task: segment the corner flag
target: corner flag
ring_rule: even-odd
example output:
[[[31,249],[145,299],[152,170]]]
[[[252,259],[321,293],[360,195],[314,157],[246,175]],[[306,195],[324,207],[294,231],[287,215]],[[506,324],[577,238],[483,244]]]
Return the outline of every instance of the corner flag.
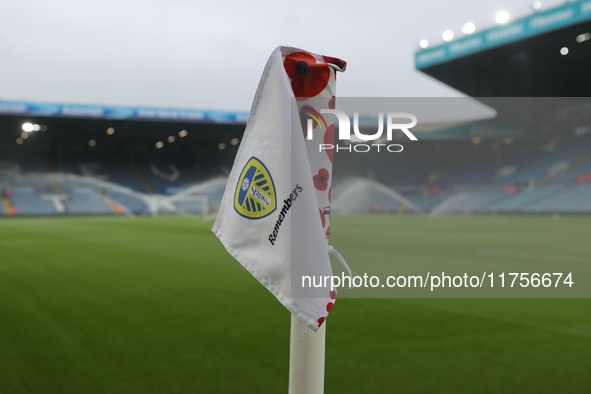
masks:
[[[331,290],[331,282],[316,286],[321,278],[332,276],[327,239],[330,234],[330,209],[332,174],[332,153],[318,148],[318,143],[332,143],[334,136],[334,120],[320,114],[320,108],[334,108],[335,98],[336,72],[345,70],[346,63],[339,59],[314,54],[294,48],[280,47],[273,52],[266,65],[255,96],[247,126],[229,178],[217,218],[212,230],[230,253],[256,278],[295,316],[314,331],[321,326],[335,302],[336,292]],[[309,129],[314,134],[312,139],[306,138]],[[303,277],[309,278],[305,285]]]

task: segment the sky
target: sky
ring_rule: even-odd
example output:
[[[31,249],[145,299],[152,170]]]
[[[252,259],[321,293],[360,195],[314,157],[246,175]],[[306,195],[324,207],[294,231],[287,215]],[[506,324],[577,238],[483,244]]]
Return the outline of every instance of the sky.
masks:
[[[414,55],[420,39],[439,40],[444,29],[452,29],[458,34],[463,23],[474,22],[478,28],[493,25],[496,12],[506,10],[514,17],[528,12],[532,0],[442,0],[388,1],[383,0],[345,1],[249,1],[141,0],[0,0],[0,100],[16,100],[42,102],[232,110],[249,110],[263,67],[274,48],[280,45],[293,46],[321,54],[338,57],[348,62],[347,71],[338,78],[337,95],[351,97],[436,97],[457,96],[461,94],[414,69]]]

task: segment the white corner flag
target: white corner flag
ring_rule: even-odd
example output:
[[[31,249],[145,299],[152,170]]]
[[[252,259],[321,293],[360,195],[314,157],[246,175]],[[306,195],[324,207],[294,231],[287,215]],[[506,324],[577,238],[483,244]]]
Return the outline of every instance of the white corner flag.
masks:
[[[307,326],[315,331],[321,326],[335,302],[336,292],[324,278],[332,276],[327,239],[330,234],[330,210],[333,150],[320,150],[320,144],[333,144],[334,132],[334,119],[322,114],[320,109],[335,109],[336,72],[345,71],[346,63],[342,60],[288,47],[279,47],[271,55],[266,65],[255,96],[247,126],[229,178],[216,221],[212,229],[231,255],[237,260],[274,295],[287,309]]]

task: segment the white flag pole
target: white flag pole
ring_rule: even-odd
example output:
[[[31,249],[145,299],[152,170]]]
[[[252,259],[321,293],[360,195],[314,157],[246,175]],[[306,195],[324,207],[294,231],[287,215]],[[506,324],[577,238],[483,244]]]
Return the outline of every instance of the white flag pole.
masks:
[[[289,380],[289,394],[324,394],[325,349],[326,329],[326,322],[315,332],[310,329],[295,316],[291,314],[290,353]]]
[[[290,346],[289,381],[289,387],[288,394],[324,394],[324,388],[325,354],[326,332],[326,322],[325,320],[316,332],[310,329],[295,316],[291,313]],[[328,245],[328,238],[326,241]]]

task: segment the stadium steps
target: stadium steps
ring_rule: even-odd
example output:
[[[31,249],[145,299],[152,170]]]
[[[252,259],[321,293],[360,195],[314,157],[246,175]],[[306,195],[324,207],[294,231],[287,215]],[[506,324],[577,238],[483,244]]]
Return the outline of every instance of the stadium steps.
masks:
[[[9,197],[5,196],[1,198],[2,199],[4,210],[7,215],[14,215],[14,208]]]
[[[591,151],[582,156],[575,161],[568,172],[564,174],[560,177],[555,180],[557,181],[573,182],[579,175],[585,175],[591,172]]]
[[[582,156],[577,159],[572,163],[571,168],[573,168],[577,167],[590,160],[591,160],[591,151],[588,152],[588,153]]]
[[[444,178],[445,178],[448,173],[452,170],[454,164],[455,164],[452,160],[452,162],[448,162],[446,166],[441,170],[436,171],[429,174],[427,181],[426,187],[428,188],[433,187],[435,183],[439,183]]]
[[[403,214],[405,211],[406,205],[408,204],[409,200],[409,198],[405,196],[404,196],[403,200],[399,204],[396,212],[399,214]]]
[[[585,154],[579,157],[572,162],[571,163],[569,169],[565,173],[568,173],[576,169],[591,159],[591,151],[590,151]],[[564,174],[564,173],[561,173],[557,174],[547,174],[541,181],[541,183],[547,183],[559,177]]]
[[[121,213],[118,210],[118,204],[115,203],[109,196],[105,195],[102,196],[109,209],[114,213],[117,214]]]
[[[143,173],[137,165],[130,158],[129,163],[129,165],[137,177],[144,186],[146,189],[150,194],[154,194],[155,192],[154,188],[148,179]]]
[[[527,182],[533,180],[543,180],[548,173],[548,170],[554,165],[561,162],[567,162],[575,158],[581,157],[589,153],[591,146],[591,137],[586,137],[575,139],[542,156],[537,160],[522,168],[519,168],[517,172],[501,180],[505,183]],[[564,174],[555,174],[557,178]]]
[[[215,176],[224,176],[223,171],[222,171],[208,158],[205,159],[205,164],[211,169]]]
[[[591,159],[581,164],[574,169],[566,173],[565,173],[554,179],[555,184],[561,182],[567,183],[572,183],[576,182],[577,177],[581,175],[588,175],[591,171]]]
[[[63,189],[55,176],[55,171],[49,157],[46,155],[44,155],[43,159],[46,170],[49,175],[50,180],[56,193],[60,194],[64,194]]]

